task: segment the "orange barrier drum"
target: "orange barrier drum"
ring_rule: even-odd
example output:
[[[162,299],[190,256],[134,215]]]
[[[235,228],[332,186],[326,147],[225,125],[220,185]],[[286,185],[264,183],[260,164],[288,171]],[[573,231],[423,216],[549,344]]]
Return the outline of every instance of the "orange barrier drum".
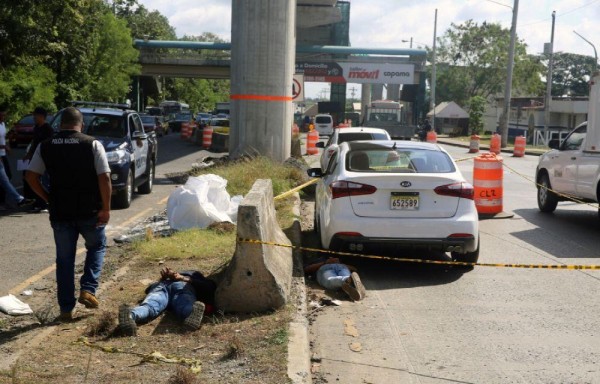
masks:
[[[211,126],[206,126],[203,130],[203,137],[202,144],[203,148],[208,149],[211,147],[212,143],[212,138],[213,130]]]
[[[514,146],[513,155],[515,157],[523,157],[525,154],[526,140],[524,136],[519,136],[515,138],[515,142]]]
[[[469,153],[477,153],[479,152],[480,140],[480,136],[479,136],[475,134],[470,137]]]
[[[490,147],[489,151],[492,153],[496,154],[500,154],[501,150],[501,136],[496,133],[494,133],[491,138],[490,141]]]
[[[318,154],[318,148],[316,147],[316,143],[317,143],[319,139],[319,135],[318,131],[314,130],[311,130],[307,135],[307,154],[310,155],[314,155]]]
[[[429,143],[436,143],[437,141],[437,134],[435,131],[431,130],[427,132],[426,141]]]
[[[503,211],[503,161],[502,157],[492,153],[486,153],[479,156],[474,159],[473,183],[474,189],[474,200],[478,213],[489,214],[495,214]]]

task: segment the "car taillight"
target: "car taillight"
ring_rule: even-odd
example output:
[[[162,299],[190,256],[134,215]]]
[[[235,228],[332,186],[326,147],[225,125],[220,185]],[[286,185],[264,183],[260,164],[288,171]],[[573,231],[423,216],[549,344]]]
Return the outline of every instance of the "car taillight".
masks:
[[[336,181],[331,184],[330,188],[332,195],[332,199],[343,197],[366,195],[372,194],[376,192],[377,188],[373,186],[364,184],[346,181]]]
[[[454,233],[447,237],[450,239],[455,238],[453,239],[460,238],[474,238],[473,234],[467,233]]]
[[[464,182],[458,182],[456,183],[439,186],[434,189],[434,192],[439,195],[456,197],[469,199],[474,200],[474,189],[472,185],[468,183]]]

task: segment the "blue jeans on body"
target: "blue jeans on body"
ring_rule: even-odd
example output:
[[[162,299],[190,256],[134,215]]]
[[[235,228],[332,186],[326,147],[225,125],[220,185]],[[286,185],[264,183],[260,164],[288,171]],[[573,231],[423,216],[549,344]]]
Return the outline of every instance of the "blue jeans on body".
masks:
[[[141,305],[133,308],[131,312],[133,320],[137,323],[147,322],[154,319],[167,309],[171,310],[179,320],[184,320],[191,314],[193,305],[197,300],[195,290],[190,284],[180,281],[161,281],[151,288]]]
[[[19,203],[24,199],[16,190],[10,181],[7,174],[2,161],[0,161],[0,188],[4,189],[5,192],[6,202],[10,205],[16,206]]]
[[[80,289],[95,295],[98,287],[106,249],[105,226],[97,227],[97,217],[87,219],[68,221],[52,221],[51,224],[53,229],[56,246],[56,271],[58,303],[62,312],[71,312],[76,305],[75,290],[75,277],[74,272],[77,244],[79,235],[83,236],[87,252],[84,265],[83,274],[80,280]]]
[[[320,267],[317,272],[317,280],[320,285],[326,289],[332,290],[336,290],[340,289],[345,281],[351,276],[351,272],[346,265],[337,263],[332,264],[326,264]]]

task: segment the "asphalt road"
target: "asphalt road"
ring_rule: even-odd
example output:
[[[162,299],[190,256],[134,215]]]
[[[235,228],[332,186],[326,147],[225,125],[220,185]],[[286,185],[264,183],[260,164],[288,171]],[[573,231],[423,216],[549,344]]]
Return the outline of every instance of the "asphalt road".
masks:
[[[600,383],[600,271],[513,269],[479,267],[469,272],[444,266],[413,265],[384,261],[346,260],[357,266],[368,293],[366,300],[356,303],[345,301],[341,307],[328,307],[316,313],[310,329],[313,353],[321,359],[314,382],[368,383]],[[535,185],[505,168],[504,179],[504,211],[514,213],[513,219],[481,221],[481,249],[480,262],[542,264],[600,264],[599,220],[595,208],[561,202],[555,214],[542,214],[537,210]],[[515,158],[503,156],[507,164],[530,178],[534,175],[538,157]],[[458,163],[467,180],[472,180],[472,160]],[[446,147],[456,159],[469,156],[464,148]],[[359,343],[360,352],[350,350],[351,343]]]
[[[32,214],[20,212],[0,212],[0,237],[1,241],[0,260],[0,297],[10,292],[17,294],[25,287],[24,281],[31,278],[35,280],[45,273],[53,274],[55,252],[53,236],[47,214]],[[158,139],[158,160],[155,183],[152,194],[148,195],[135,195],[131,207],[123,210],[113,210],[107,230],[109,244],[113,244],[112,239],[136,223],[165,208],[166,198],[176,185],[166,178],[165,174],[191,169],[191,164],[206,156],[208,152],[202,151],[199,146],[181,140],[178,135],[173,134]],[[24,148],[14,149],[10,156],[12,167],[24,154]],[[22,187],[20,174],[14,171],[13,185]],[[83,248],[82,241],[79,248]]]

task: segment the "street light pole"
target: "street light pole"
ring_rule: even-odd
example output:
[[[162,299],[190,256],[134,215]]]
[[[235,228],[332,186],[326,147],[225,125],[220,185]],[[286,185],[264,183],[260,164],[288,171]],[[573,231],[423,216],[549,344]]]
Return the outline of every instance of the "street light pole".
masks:
[[[595,60],[594,65],[594,72],[598,71],[597,70],[598,57],[595,45],[588,40],[577,32],[573,30],[573,32],[586,42],[591,45],[594,51]],[[411,40],[412,42],[412,37]]]
[[[512,81],[514,61],[514,55],[516,35],[516,29],[519,0],[514,0],[513,12],[511,30],[507,70],[507,75],[505,89],[504,102],[503,111],[500,120],[501,146],[503,148],[507,146],[508,134],[508,123],[511,99]]]
[[[438,11],[436,7],[435,11],[434,26],[434,31],[432,51],[432,59],[431,92],[430,109],[433,110],[432,129],[435,132],[435,109],[436,87],[436,49],[437,27],[437,13]]]
[[[544,110],[544,118],[545,122],[544,129],[546,135],[548,134],[550,123],[550,105],[552,101],[552,97],[551,92],[552,88],[553,66],[553,54],[555,23],[555,11],[553,11],[552,16],[552,23],[551,38],[548,55],[549,53],[548,71],[546,85],[546,92]]]

